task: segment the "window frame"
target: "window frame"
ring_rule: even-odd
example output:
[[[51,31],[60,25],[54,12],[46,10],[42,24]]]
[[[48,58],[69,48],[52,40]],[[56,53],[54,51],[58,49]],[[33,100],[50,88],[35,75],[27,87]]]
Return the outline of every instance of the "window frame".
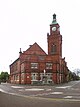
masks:
[[[53,64],[51,62],[47,62],[46,65],[46,69],[52,69],[53,68]]]
[[[32,62],[31,65],[31,69],[38,69],[38,63],[36,62]]]

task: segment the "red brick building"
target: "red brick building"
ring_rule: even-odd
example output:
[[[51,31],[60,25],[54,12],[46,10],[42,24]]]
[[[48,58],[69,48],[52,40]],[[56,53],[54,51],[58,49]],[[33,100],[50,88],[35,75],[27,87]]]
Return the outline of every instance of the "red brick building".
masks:
[[[22,52],[21,53],[21,48],[19,54],[20,52],[19,58],[13,62],[10,66],[10,79],[11,83],[22,84],[49,84],[60,83],[67,82],[68,80],[68,70],[69,72],[67,65],[66,61],[65,63],[65,58],[62,58],[62,35],[60,33],[60,27],[56,20],[56,16],[54,13],[53,18],[53,20],[51,24],[50,25],[50,35],[49,33],[47,34],[48,50],[48,54],[36,43],[35,43],[29,47],[26,51]]]

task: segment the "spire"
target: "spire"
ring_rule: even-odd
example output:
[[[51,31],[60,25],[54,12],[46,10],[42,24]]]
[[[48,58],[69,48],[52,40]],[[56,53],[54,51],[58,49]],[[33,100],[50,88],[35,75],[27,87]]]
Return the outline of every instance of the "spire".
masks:
[[[52,24],[57,24],[56,16],[55,12],[53,15],[53,19]]]

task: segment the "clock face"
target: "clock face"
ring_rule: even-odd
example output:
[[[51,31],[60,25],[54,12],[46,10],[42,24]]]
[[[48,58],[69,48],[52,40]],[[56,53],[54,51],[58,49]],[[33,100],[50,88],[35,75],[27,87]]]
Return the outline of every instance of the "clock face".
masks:
[[[53,26],[52,31],[56,31],[56,27],[54,27]]]

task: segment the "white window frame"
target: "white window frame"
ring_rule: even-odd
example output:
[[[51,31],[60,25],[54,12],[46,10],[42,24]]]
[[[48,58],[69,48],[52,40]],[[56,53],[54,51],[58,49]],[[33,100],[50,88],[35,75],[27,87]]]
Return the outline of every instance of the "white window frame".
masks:
[[[46,64],[46,69],[52,69],[52,63],[48,62]]]
[[[38,63],[31,63],[31,69],[38,69]]]
[[[37,80],[38,74],[39,73],[31,73],[31,81],[39,81]]]

